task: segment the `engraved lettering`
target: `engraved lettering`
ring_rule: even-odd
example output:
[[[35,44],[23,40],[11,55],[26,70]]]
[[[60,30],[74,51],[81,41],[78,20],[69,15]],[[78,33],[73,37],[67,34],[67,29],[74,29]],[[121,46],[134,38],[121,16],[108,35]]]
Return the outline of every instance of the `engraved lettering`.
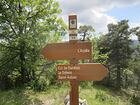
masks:
[[[77,49],[77,52],[80,53],[86,53],[90,52],[90,49]]]

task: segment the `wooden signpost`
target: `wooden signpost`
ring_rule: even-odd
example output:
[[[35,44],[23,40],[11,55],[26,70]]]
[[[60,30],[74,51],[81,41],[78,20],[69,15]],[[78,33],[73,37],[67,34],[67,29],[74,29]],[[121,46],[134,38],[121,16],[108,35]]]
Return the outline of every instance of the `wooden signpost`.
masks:
[[[92,57],[92,55],[91,42],[82,41],[78,41],[77,38],[77,16],[75,15],[70,15],[69,18],[69,42],[61,43],[48,44],[43,48],[42,52],[45,58],[46,58],[49,60],[69,60],[70,62],[70,64],[61,65],[57,65],[57,74],[58,80],[66,81],[70,81],[71,86],[70,97],[70,105],[79,105],[79,94],[78,90],[79,85],[79,81],[86,81],[84,80],[93,81],[99,81],[103,79],[108,73],[108,70],[102,64],[96,63],[90,63],[78,64],[78,60],[83,59],[91,59]]]

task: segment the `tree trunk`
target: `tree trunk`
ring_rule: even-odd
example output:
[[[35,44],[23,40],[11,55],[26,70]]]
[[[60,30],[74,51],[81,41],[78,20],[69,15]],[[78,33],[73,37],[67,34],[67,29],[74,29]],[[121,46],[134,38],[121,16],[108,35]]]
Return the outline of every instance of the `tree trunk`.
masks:
[[[126,73],[125,80],[125,88],[128,88],[128,75]]]
[[[24,45],[25,44],[21,43],[20,50],[20,67],[21,79],[22,83],[26,83],[27,81],[26,74],[26,70],[27,72],[25,65],[25,58],[24,49]]]
[[[109,72],[107,80],[107,85],[110,86],[111,84],[110,80],[111,82],[111,71],[109,69]]]
[[[117,67],[117,78],[116,83],[116,87],[118,90],[121,89],[121,71],[120,67]]]
[[[140,81],[140,77],[138,80],[137,86],[137,90],[139,90]]]

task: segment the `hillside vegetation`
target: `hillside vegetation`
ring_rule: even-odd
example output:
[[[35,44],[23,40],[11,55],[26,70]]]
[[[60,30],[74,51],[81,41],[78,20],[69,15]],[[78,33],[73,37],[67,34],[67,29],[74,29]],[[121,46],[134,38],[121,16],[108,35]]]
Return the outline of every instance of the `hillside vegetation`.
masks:
[[[68,88],[70,87],[63,86],[61,87],[51,87],[47,90],[43,92],[36,92],[29,89],[17,89],[13,90],[5,91],[0,92],[0,105],[64,105],[64,99],[66,95],[68,95],[70,89]],[[127,98],[129,97],[122,92],[120,91],[113,91],[108,89],[104,87],[99,86],[95,86],[93,87],[89,87],[81,88],[80,86],[80,98],[82,99],[86,99],[88,103],[88,105],[131,105],[130,102],[131,102],[131,98]]]

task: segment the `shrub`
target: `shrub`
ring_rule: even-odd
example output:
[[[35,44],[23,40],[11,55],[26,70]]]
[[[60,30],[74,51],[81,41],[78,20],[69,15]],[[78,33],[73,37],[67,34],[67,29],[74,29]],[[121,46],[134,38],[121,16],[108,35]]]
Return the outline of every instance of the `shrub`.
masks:
[[[99,99],[99,101],[106,101],[107,99],[107,95],[106,95],[102,92],[100,91],[96,93],[95,98],[95,99]]]
[[[140,95],[138,95],[134,94],[131,99],[132,104],[135,105],[140,105]]]
[[[39,79],[41,80],[35,79],[37,80],[32,81],[31,86],[32,89],[36,91],[44,91],[46,89],[47,85],[47,83],[45,79]]]

